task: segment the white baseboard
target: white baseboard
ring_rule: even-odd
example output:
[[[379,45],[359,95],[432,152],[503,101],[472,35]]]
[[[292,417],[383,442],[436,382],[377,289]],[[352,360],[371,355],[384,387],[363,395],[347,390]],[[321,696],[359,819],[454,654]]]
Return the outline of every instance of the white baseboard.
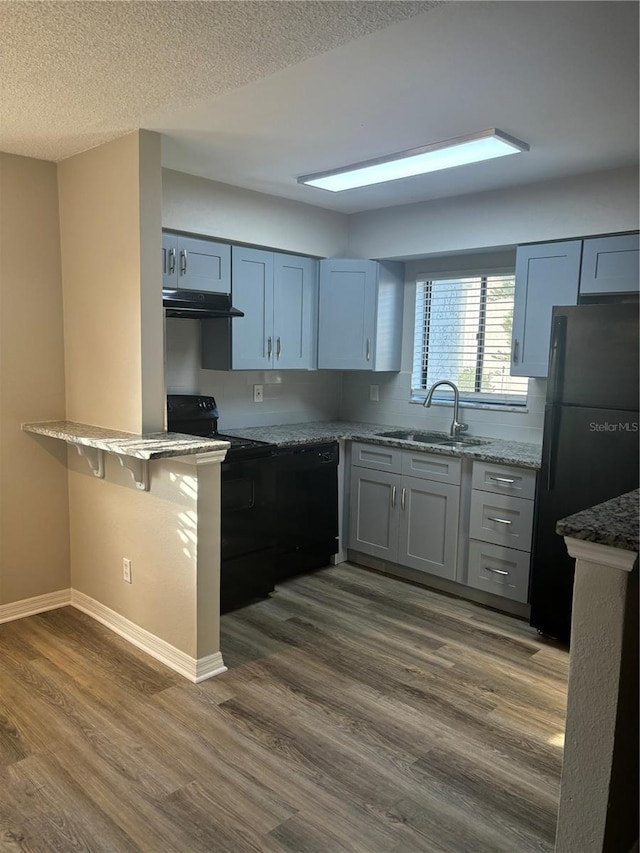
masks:
[[[65,589],[50,593],[41,595],[4,605],[0,605],[0,624],[38,614],[39,613],[69,605],[71,602],[71,589]]]
[[[226,671],[222,656],[220,652],[198,659],[190,656],[90,597],[72,588],[70,604],[96,620],[135,646],[193,682],[198,683]]]

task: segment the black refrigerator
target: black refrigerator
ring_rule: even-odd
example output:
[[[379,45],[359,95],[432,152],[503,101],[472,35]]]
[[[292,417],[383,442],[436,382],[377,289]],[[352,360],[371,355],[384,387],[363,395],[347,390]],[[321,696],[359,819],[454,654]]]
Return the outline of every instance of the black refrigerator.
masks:
[[[534,527],[530,581],[531,624],[543,634],[567,643],[570,637],[574,560],[568,555],[563,538],[555,532],[556,522],[562,518],[637,488],[639,481],[639,370],[638,305],[633,303],[554,307],[553,314],[541,468],[539,478]]]

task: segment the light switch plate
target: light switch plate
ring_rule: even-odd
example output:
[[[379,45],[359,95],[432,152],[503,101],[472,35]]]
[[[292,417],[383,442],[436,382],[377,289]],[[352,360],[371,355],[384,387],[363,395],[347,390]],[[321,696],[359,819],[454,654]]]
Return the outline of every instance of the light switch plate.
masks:
[[[379,402],[379,385],[370,385],[370,401]]]
[[[253,400],[255,403],[259,403],[263,402],[263,384],[253,384]]]

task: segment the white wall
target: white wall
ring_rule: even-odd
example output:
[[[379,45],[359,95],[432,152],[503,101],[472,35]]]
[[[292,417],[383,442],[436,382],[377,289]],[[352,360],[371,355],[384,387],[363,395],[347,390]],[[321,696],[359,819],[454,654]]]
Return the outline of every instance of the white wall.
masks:
[[[162,226],[167,228],[212,236],[229,241],[244,243],[320,257],[343,256],[347,250],[348,236],[348,219],[346,215],[281,198],[251,191],[186,174],[164,169],[162,174],[163,204]]]
[[[408,258],[495,246],[514,246],[519,244],[638,229],[638,169],[626,168],[501,190],[353,214],[349,220],[349,250],[353,257],[374,258]]]
[[[219,428],[222,432],[235,428],[334,419],[339,416],[342,381],[341,374],[333,371],[213,371],[200,368],[200,324],[198,320],[167,319],[166,324],[166,377],[168,393],[185,394],[199,393],[213,395],[221,412]],[[264,384],[264,402],[259,404],[253,402],[253,384]]]

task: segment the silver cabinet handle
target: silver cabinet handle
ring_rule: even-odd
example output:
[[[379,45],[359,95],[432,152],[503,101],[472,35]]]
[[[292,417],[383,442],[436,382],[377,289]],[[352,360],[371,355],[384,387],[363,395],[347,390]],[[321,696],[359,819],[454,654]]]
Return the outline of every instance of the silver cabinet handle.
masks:
[[[175,248],[170,248],[168,255],[168,274],[172,275],[175,271],[176,252]]]
[[[183,249],[180,252],[180,274],[185,275],[187,271],[187,250]]]
[[[513,484],[517,481],[514,479],[496,476],[489,476],[488,480],[489,479],[493,481],[498,483]]]
[[[401,497],[401,506],[402,510],[406,510],[406,488],[402,486]]]
[[[272,355],[272,338],[270,335],[267,339],[267,357],[270,359]]]
[[[278,360],[280,358],[281,350],[281,339],[279,335],[276,339],[276,356]]]
[[[395,485],[392,487],[391,500],[391,507],[395,509],[396,503],[396,499],[397,489]]]
[[[518,361],[518,357],[519,343],[518,339],[514,339],[513,343],[512,360],[515,363],[519,362]]]
[[[502,570],[500,570],[489,566],[485,566],[486,570],[493,573],[503,576],[508,576],[510,572]]]
[[[511,520],[504,519],[497,517],[487,517],[487,520],[503,524],[509,525],[513,524]]]
[[[370,362],[371,354],[371,343],[369,338],[367,338],[366,343],[366,360]]]

